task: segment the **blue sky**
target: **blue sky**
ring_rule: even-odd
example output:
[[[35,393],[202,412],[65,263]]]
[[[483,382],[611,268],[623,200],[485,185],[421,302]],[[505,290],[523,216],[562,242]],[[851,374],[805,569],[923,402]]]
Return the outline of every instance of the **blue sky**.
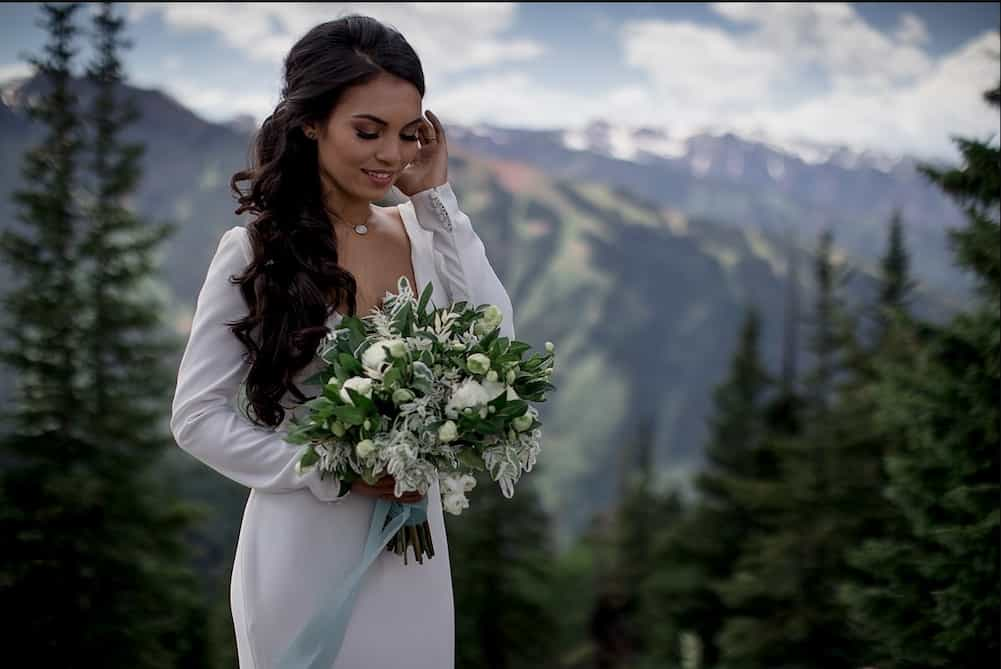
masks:
[[[126,52],[126,71],[133,84],[162,89],[208,120],[224,120],[243,113],[262,119],[278,100],[282,59],[296,39],[317,23],[350,11],[370,14],[396,26],[407,36],[424,62],[428,88],[425,104],[447,121],[522,127],[578,128],[598,118],[626,126],[655,126],[678,138],[702,129],[729,130],[788,144],[817,142],[929,157],[952,157],[951,134],[957,131],[987,137],[998,134],[998,117],[980,101],[980,93],[999,79],[999,3],[621,3],[531,4],[385,3],[372,4],[190,3],[121,3],[133,48]],[[0,80],[26,74],[23,53],[40,51],[45,35],[36,24],[41,9],[33,2],[0,5]],[[91,52],[81,43],[81,60]]]

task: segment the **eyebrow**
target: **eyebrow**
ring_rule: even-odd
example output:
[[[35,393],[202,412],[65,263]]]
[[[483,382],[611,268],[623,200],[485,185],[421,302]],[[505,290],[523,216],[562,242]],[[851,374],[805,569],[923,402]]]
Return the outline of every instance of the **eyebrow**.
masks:
[[[389,125],[386,121],[376,116],[369,114],[356,114],[351,117],[354,118],[362,118],[367,119],[380,124],[384,126]],[[404,125],[403,127],[407,127],[414,124],[419,123],[423,120],[420,117]]]

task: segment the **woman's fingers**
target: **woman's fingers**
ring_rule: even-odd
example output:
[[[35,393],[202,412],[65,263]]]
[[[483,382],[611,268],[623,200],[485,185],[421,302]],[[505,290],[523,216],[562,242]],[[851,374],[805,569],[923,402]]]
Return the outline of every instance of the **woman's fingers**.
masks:
[[[436,140],[443,145],[447,145],[445,131],[443,125],[436,115],[429,110],[426,110],[426,115],[433,125]]]

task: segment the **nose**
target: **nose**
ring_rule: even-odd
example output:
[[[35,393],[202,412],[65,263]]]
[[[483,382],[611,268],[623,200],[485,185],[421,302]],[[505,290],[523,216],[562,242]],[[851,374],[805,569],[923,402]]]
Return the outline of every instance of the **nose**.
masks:
[[[398,138],[390,137],[384,140],[380,145],[375,157],[379,161],[389,166],[393,166],[398,165],[401,161],[401,142]]]

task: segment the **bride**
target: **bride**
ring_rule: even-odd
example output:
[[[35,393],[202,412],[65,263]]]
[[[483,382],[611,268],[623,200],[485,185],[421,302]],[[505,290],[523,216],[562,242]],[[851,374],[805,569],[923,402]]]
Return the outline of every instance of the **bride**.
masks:
[[[431,111],[423,112],[424,78],[419,58],[403,36],[369,17],[349,16],[315,26],[287,54],[281,101],[256,134],[254,164],[232,178],[240,213],[250,212],[252,220],[222,233],[197,299],[190,335],[179,367],[169,426],[179,446],[207,466],[249,488],[232,574],[231,603],[241,669],[272,669],[316,612],[324,590],[338,585],[359,562],[376,499],[393,499],[394,480],[388,476],[372,487],[359,480],[350,485],[295,468],[301,451],[283,440],[290,421],[311,397],[302,381],[318,370],[317,344],[344,315],[366,315],[403,275],[417,288],[433,284],[432,301],[439,306],[462,300],[499,305],[504,315],[500,335],[514,339],[512,304],[467,216],[460,210],[447,179],[447,144],[443,125]],[[454,665],[454,620],[450,565],[438,483],[428,490],[427,515],[435,548],[435,558],[405,566],[399,556],[384,550],[367,571],[340,644],[320,644],[309,667],[328,669],[451,669]],[[375,206],[394,186],[410,200],[392,208]],[[415,491],[397,500],[414,503],[421,498]]]

